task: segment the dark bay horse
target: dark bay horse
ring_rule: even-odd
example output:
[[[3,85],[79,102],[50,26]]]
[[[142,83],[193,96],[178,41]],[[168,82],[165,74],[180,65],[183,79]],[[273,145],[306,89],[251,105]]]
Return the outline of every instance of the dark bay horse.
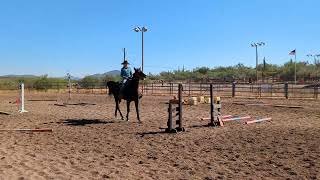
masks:
[[[140,97],[139,92],[139,81],[144,79],[147,76],[138,68],[139,69],[134,68],[135,72],[133,73],[133,77],[127,81],[122,93],[121,95],[120,92],[120,88],[121,84],[118,82],[111,81],[107,82],[107,86],[109,89],[109,95],[113,95],[115,100],[116,106],[115,113],[115,117],[117,117],[117,111],[119,111],[122,120],[124,119],[119,106],[121,99],[126,100],[127,104],[127,111],[126,120],[129,121],[130,104],[132,100],[133,101],[135,102],[136,112],[138,121],[141,122],[140,120],[139,111],[139,101]]]

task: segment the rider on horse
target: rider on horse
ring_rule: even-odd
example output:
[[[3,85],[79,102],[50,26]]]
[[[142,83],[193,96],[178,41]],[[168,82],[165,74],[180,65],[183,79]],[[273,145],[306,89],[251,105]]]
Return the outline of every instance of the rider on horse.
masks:
[[[126,61],[122,62],[123,68],[121,68],[121,72],[122,82],[108,81],[106,85],[109,90],[109,95],[113,94],[116,103],[115,116],[116,117],[118,111],[120,114],[122,119],[124,118],[123,117],[119,107],[119,105],[122,99],[126,100],[127,106],[127,120],[129,120],[130,104],[130,102],[134,101],[135,103],[136,110],[137,114],[137,118],[140,122],[139,111],[139,100],[142,96],[142,95],[139,91],[139,81],[145,79],[146,75],[139,69],[141,68],[134,68],[134,73],[132,73],[131,69],[127,66],[130,64]]]
[[[130,65],[128,61],[126,60],[124,60],[123,63],[120,63],[124,66],[121,69],[121,75],[122,79],[120,87],[120,97],[122,98],[124,94],[125,88],[129,80],[132,79],[133,75],[131,68],[128,66]],[[142,94],[140,92],[139,94],[139,98],[142,98]]]
[[[126,60],[124,60],[123,63],[120,63],[124,66],[121,69],[121,75],[122,79],[120,87],[120,94],[121,98],[123,96],[125,87],[129,79],[130,80],[132,77],[132,71],[130,67],[129,66],[129,62]]]
[[[126,60],[125,59],[123,63],[120,63],[124,66],[121,68],[121,70],[122,84],[124,85],[127,81],[127,80],[132,78],[132,71],[130,67],[129,66],[129,62]]]

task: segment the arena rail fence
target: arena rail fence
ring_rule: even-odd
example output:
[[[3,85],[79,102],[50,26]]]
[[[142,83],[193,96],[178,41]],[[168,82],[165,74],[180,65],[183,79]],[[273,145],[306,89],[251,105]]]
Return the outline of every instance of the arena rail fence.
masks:
[[[264,98],[273,98],[296,99],[318,99],[319,95],[319,87],[316,86],[307,88],[303,85],[297,85],[285,83],[279,84],[255,84],[233,83],[221,83],[217,84],[213,84],[214,92],[217,95],[223,97],[241,97]],[[144,95],[174,95],[177,90],[177,83],[162,83],[164,84],[156,83],[151,83],[147,84],[143,84],[144,90]],[[184,90],[184,96],[210,96],[210,83],[182,83]]]
[[[303,99],[319,99],[319,86],[314,86],[298,85],[286,83],[262,83],[258,84],[240,83],[206,83],[184,82],[164,82],[160,83],[146,82],[142,82],[141,86],[144,95],[175,95],[178,90],[178,84],[181,83],[184,89],[183,96],[210,96],[210,84],[213,85],[215,95],[222,97],[266,98]],[[37,84],[31,84],[25,83],[25,91],[32,91],[48,93],[67,93],[71,98],[71,94],[105,94],[108,92],[104,82],[98,83],[86,83],[88,84],[75,83],[61,82],[49,82],[51,83]],[[6,84],[0,84],[0,91],[14,91],[18,85],[14,83]]]

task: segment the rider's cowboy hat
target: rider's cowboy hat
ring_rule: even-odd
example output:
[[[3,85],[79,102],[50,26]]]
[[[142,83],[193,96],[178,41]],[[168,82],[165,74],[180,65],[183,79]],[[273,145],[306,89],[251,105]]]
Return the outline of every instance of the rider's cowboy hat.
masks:
[[[128,64],[129,66],[129,62],[126,60],[125,60],[120,64],[125,65],[123,64]]]

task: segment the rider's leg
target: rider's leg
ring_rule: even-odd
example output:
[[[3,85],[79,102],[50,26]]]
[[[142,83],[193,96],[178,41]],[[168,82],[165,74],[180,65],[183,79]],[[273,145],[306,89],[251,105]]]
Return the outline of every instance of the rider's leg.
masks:
[[[124,92],[124,88],[127,81],[127,79],[123,79],[120,87],[120,100],[123,96]]]

